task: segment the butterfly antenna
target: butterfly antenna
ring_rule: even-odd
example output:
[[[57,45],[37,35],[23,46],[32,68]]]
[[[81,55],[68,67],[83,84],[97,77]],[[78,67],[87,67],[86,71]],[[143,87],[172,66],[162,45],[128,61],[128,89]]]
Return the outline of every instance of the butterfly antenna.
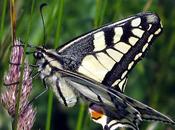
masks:
[[[44,45],[43,46],[45,47],[46,40],[46,36],[45,25],[43,14],[43,12],[42,11],[44,6],[47,6],[47,3],[44,3],[40,5],[40,12],[43,26],[44,40],[43,38],[44,42]]]

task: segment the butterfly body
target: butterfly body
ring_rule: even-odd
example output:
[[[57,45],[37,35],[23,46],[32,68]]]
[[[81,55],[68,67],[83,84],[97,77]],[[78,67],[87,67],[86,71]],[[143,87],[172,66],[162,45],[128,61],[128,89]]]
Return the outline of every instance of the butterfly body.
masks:
[[[139,122],[143,120],[151,120],[162,121],[166,123],[175,124],[173,120],[151,108],[123,94],[128,78],[128,74],[136,64],[143,57],[153,41],[162,31],[162,26],[159,18],[156,14],[150,13],[141,13],[115,23],[107,25],[76,38],[55,50],[52,50],[41,47],[37,47],[34,56],[36,58],[39,68],[40,76],[44,83],[52,87],[59,101],[66,106],[71,107],[75,105],[79,97],[83,97],[86,101],[90,103],[89,110],[91,116],[94,121],[102,125],[105,130],[113,130],[121,126],[130,127],[137,130]]]
[[[61,62],[58,57],[60,57],[56,52],[55,50],[49,50],[41,48],[38,48],[39,51],[35,54],[35,58],[37,58],[37,64],[39,67],[38,71],[40,71],[40,76],[44,83],[49,84],[52,88],[56,95],[59,101],[64,105],[68,107],[71,107],[75,105],[77,101],[77,95],[71,86],[62,78],[62,74],[58,73],[56,73],[58,69],[63,69],[63,68],[60,62]]]

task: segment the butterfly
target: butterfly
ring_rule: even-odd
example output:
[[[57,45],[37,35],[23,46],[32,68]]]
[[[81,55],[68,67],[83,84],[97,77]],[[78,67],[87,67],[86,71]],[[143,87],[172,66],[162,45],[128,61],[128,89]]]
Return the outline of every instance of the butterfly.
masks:
[[[155,38],[161,34],[163,28],[159,17],[153,13],[140,13],[135,15],[114,23],[106,25],[100,28],[96,29],[70,41],[56,49],[47,49],[44,47],[36,47],[34,54],[38,68],[38,71],[42,80],[45,85],[49,85],[53,90],[59,101],[67,107],[71,107],[75,105],[80,97],[89,103],[89,112],[92,119],[94,122],[101,124],[104,130],[113,130],[119,127],[129,127],[135,130],[139,130],[138,125],[142,120],[150,120],[159,121],[170,124],[175,125],[175,122],[171,119],[150,107],[138,101],[127,96],[123,93],[127,82],[129,72],[131,71],[138,61],[142,59]]]

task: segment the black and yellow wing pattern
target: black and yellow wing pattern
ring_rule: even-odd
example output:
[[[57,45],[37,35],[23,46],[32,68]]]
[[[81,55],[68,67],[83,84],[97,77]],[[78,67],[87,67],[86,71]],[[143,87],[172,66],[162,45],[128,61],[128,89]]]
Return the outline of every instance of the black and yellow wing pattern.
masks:
[[[162,26],[159,18],[156,14],[150,13],[141,13],[112,24],[107,25],[76,38],[60,47],[57,50],[47,49],[38,46],[34,55],[37,60],[37,63],[39,67],[40,76],[46,84],[50,85],[61,103],[69,107],[74,106],[77,101],[79,96],[83,97],[90,102],[89,110],[92,118],[95,122],[99,123],[107,130],[113,130],[119,127],[126,126],[138,130],[138,123],[144,119],[147,120],[153,120],[162,121],[166,123],[175,124],[174,121],[164,115],[149,107],[123,94],[127,81],[128,74],[139,60],[143,57],[153,41],[162,31]]]
[[[127,79],[127,74],[134,66],[144,55],[147,49],[151,44],[154,39],[159,35],[162,30],[162,26],[161,25],[160,20],[156,15],[148,13],[142,13],[137,15],[136,15],[120,21],[112,24],[107,25],[103,27],[86,34],[80,37],[75,39],[62,47],[58,49],[58,53],[67,57],[63,62],[63,68],[78,72],[99,82],[105,85],[114,86],[118,87],[122,90]],[[72,62],[73,57],[75,62]]]

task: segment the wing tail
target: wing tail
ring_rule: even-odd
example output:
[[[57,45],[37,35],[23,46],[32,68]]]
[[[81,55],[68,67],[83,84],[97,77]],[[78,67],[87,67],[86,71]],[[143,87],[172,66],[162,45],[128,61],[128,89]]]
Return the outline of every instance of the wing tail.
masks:
[[[157,121],[162,122],[166,124],[174,125],[175,127],[175,121],[170,118],[167,116],[163,114],[148,106],[147,105],[140,102],[121,93],[116,91],[113,92],[116,93],[118,96],[124,100],[138,111],[139,111],[140,115],[141,113],[141,117],[143,120],[152,121]]]
[[[163,114],[148,106],[129,97],[124,98],[128,101],[127,102],[137,110],[139,111],[143,120],[152,121],[157,121],[162,122],[166,124],[175,125],[175,121],[170,118],[167,116]]]

